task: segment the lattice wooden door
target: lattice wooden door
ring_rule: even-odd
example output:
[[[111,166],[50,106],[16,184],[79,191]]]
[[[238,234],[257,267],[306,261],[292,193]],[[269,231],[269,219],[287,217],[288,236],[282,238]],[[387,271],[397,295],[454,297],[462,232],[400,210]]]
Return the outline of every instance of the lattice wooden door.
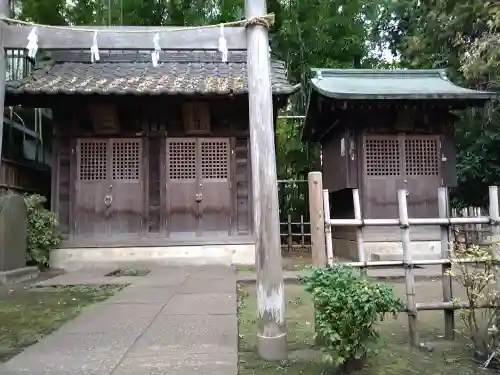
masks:
[[[364,145],[365,216],[372,218],[393,218],[398,216],[397,197],[398,189],[405,188],[409,191],[408,200],[408,212],[411,217],[428,217],[433,213],[437,214],[435,203],[437,192],[441,182],[440,177],[440,159],[439,136],[385,135],[383,136],[365,136]]]
[[[167,181],[168,221],[167,226],[171,237],[201,236],[206,235],[228,234],[230,229],[231,211],[230,176],[230,147],[229,140],[225,138],[172,138],[167,141],[167,156],[168,160]]]
[[[198,173],[197,156],[197,140],[193,138],[186,139],[178,138],[167,139],[167,202],[168,219],[167,228],[171,237],[179,236],[184,237],[196,236],[198,228],[198,204],[196,197],[198,190],[198,184],[197,177]]]
[[[142,231],[143,202],[144,192],[142,186],[141,160],[142,150],[142,139],[78,139],[76,198],[74,214],[75,218],[74,230],[77,235],[107,236],[130,234],[135,235]]]
[[[230,144],[227,138],[210,139],[200,139],[199,146],[201,163],[200,184],[200,192],[202,195],[202,199],[200,203],[200,230],[203,234],[209,232],[213,235],[228,235],[230,230],[231,218],[230,167]]]
[[[79,139],[77,145],[77,157],[76,176],[77,180],[75,186],[75,206],[73,211],[74,221],[71,226],[71,233],[75,235],[93,235],[101,233],[108,234],[108,229],[106,217],[106,208],[103,202],[109,186],[108,155],[108,151],[109,145],[107,140],[93,139]]]
[[[365,136],[364,141],[364,196],[365,198],[364,211],[365,216],[371,218],[395,218],[398,212],[397,207],[394,203],[397,196],[397,191],[403,176],[403,167],[400,140],[398,136]]]
[[[143,175],[141,166],[142,154],[142,140],[135,138],[110,139],[110,194],[112,201],[109,207],[110,214],[108,220],[112,234],[120,235],[125,234],[138,234],[142,231],[143,227],[144,196],[145,192],[143,188]]]
[[[408,213],[410,217],[418,218],[421,217],[437,217],[438,213],[437,201],[436,200],[439,188],[441,184],[440,161],[440,147],[439,136],[415,136],[404,136],[404,159],[405,185],[409,192],[408,199]]]

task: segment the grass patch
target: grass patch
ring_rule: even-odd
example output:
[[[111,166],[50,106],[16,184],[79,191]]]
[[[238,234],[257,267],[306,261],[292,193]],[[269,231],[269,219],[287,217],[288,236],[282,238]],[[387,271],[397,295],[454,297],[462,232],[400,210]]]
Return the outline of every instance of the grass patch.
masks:
[[[124,287],[115,285],[98,286],[76,285],[78,286],[34,288],[16,291],[0,298],[0,362],[4,362],[19,353],[25,348],[37,342],[46,335],[57,329],[64,323],[73,318],[82,310],[97,302],[105,300]]]
[[[145,269],[118,269],[116,270],[111,272],[105,275],[105,277],[122,277],[127,276],[136,277],[145,276],[149,274],[151,270]]]
[[[471,358],[471,353],[465,341],[458,339],[453,342],[444,341],[442,337],[444,326],[443,312],[436,311],[419,313],[419,329],[421,342],[427,343],[430,349],[413,349],[408,344],[407,314],[399,314],[397,319],[390,318],[378,325],[384,339],[380,342],[380,353],[369,358],[364,369],[355,374],[360,375],[399,375],[403,374],[438,375],[473,375],[478,373],[489,374],[494,372],[483,371]],[[301,285],[287,284],[285,288],[286,300],[286,319],[288,331],[288,340],[289,360],[276,363],[271,363],[260,360],[255,352],[256,312],[255,286],[241,284],[239,290],[239,375],[263,375],[280,373],[291,375],[318,375],[331,373],[331,368],[322,362],[319,351],[314,344],[314,321],[312,300]],[[440,298],[441,289],[439,281],[417,281],[417,293],[418,301],[432,301]],[[404,296],[404,284],[393,282],[394,290],[400,297]]]

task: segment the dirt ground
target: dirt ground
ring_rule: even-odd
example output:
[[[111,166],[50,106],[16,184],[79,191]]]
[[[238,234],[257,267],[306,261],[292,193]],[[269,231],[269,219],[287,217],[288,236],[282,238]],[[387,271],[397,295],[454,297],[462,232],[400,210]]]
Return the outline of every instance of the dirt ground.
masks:
[[[396,319],[390,318],[378,324],[382,337],[379,354],[369,358],[366,367],[356,374],[363,375],[390,375],[409,374],[432,375],[471,375],[479,373],[490,374],[482,369],[471,358],[471,352],[465,340],[458,334],[455,341],[444,341],[444,313],[440,311],[420,312],[418,316],[420,340],[428,346],[424,349],[411,348],[408,343],[408,320],[406,314],[398,314]],[[255,353],[255,314],[256,308],[255,285],[240,285],[240,295],[247,295],[239,312],[240,352],[240,375],[263,374],[274,374],[277,370],[289,375],[310,375],[327,374],[332,370],[322,363],[314,346],[314,324],[312,303],[309,295],[299,284],[286,284],[287,307],[286,314],[288,333],[289,360],[276,364],[270,364],[259,360]],[[428,280],[417,281],[417,302],[438,301],[442,299],[442,289],[440,280]],[[397,281],[389,281],[396,294],[404,299],[405,288],[404,283]],[[454,291],[456,297],[464,297],[463,290],[455,284]],[[461,323],[456,312],[456,328],[461,329]]]

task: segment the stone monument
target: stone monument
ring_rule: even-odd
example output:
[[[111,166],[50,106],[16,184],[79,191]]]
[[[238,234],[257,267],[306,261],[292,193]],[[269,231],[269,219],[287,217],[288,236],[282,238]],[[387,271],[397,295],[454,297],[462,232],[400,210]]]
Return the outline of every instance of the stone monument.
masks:
[[[8,193],[0,198],[0,284],[14,282],[22,282],[37,276],[39,271],[37,267],[26,267],[27,237],[27,209],[23,196],[13,193]]]

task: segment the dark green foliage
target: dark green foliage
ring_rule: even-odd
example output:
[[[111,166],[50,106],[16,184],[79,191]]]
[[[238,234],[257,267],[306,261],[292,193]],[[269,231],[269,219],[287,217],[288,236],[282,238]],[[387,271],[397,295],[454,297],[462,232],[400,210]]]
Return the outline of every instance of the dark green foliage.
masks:
[[[47,267],[49,263],[50,251],[57,247],[62,239],[58,229],[58,225],[55,214],[45,208],[46,198],[37,194],[25,196],[25,201],[28,211],[27,236],[27,262],[34,263],[42,267]]]
[[[399,65],[404,67],[425,68],[446,68],[450,76],[455,83],[475,89],[500,92],[500,3],[491,1],[461,0],[434,0],[430,1],[408,0],[389,1],[374,30],[390,48],[394,54],[400,57]],[[484,204],[488,194],[488,185],[500,185],[500,149],[498,145],[500,130],[500,120],[498,100],[483,110],[470,110],[458,112],[459,119],[456,123],[455,134],[457,149],[457,166],[458,188],[452,193],[456,206]]]
[[[394,295],[392,288],[387,285],[373,283],[356,275],[352,268],[339,265],[327,269],[315,268],[310,276],[303,279],[307,291],[312,295],[316,310],[316,332],[322,339],[325,350],[335,363],[343,364],[348,361],[365,358],[367,354],[375,350],[374,345],[380,336],[374,326],[378,319],[383,320],[386,314],[395,314],[403,310],[404,306],[403,302]]]

